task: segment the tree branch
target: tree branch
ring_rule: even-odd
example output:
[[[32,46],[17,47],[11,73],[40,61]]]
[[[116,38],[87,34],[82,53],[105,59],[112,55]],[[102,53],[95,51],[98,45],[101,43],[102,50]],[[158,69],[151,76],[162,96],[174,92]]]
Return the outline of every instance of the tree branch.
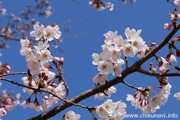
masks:
[[[123,81],[122,82],[122,83],[129,87],[137,90],[138,91],[143,91],[138,89],[138,88],[131,85]]]
[[[29,73],[25,72],[17,72],[15,73],[10,73],[2,75],[0,75],[0,78],[4,76],[15,75],[20,74],[25,75]]]
[[[146,75],[153,76],[157,76],[161,77],[166,76],[180,76],[180,75],[179,71],[178,73],[160,73],[150,72],[145,70],[141,68],[137,70],[139,71],[137,72],[139,72]]]
[[[62,72],[62,68],[59,68],[56,62],[54,60],[53,63],[56,67],[56,69],[57,69],[59,74],[59,78],[63,81],[66,89],[66,98],[64,99],[68,99],[69,93],[69,88],[66,81],[65,80],[62,74],[64,74]]]

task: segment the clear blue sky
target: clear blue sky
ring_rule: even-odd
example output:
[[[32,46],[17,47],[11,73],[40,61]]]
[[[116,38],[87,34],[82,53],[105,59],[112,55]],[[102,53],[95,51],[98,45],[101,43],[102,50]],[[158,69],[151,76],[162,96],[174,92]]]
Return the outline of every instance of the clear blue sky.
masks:
[[[91,56],[93,52],[100,53],[101,51],[101,46],[104,42],[104,38],[103,34],[110,30],[113,31],[117,30],[119,34],[125,38],[124,32],[127,27],[138,29],[142,29],[141,35],[148,45],[150,45],[152,41],[158,43],[165,38],[169,31],[163,28],[165,22],[170,22],[169,18],[169,14],[173,9],[172,5],[167,3],[166,0],[138,0],[133,4],[126,3],[124,6],[121,2],[115,1],[115,6],[114,11],[110,12],[108,10],[102,11],[98,11],[88,4],[89,0],[79,0],[80,4],[76,4],[71,0],[65,0],[61,1],[55,0],[50,1],[50,2],[55,11],[52,16],[46,19],[35,17],[35,19],[42,23],[50,24],[52,22],[59,24],[63,23],[65,21],[81,14],[84,16],[66,25],[62,26],[62,28],[70,27],[70,33],[62,33],[62,37],[65,37],[86,32],[87,32],[87,35],[69,39],[59,44],[62,49],[66,50],[66,53],[62,53],[50,46],[55,56],[63,57],[65,58],[64,67],[64,77],[69,86],[70,98],[72,98],[85,91],[94,87],[94,84],[91,79],[98,73],[96,66],[92,65],[92,58]],[[7,44],[10,45],[10,49],[3,50],[1,51],[3,55],[0,59],[3,62],[8,62],[11,66],[13,72],[22,72],[27,70],[25,58],[19,54],[20,47],[20,43],[16,41],[8,41]],[[176,92],[180,91],[179,86],[180,80],[174,77],[168,79],[172,86],[171,94],[167,103],[156,112],[157,114],[172,113],[178,114],[180,119],[180,103],[173,96]],[[159,84],[155,77],[151,77],[137,73],[133,73],[133,74],[125,78],[125,81],[134,86],[137,87],[158,86]],[[130,102],[126,102],[126,98],[127,94],[134,94],[136,91],[122,84],[115,85],[117,89],[117,93],[112,95],[113,101],[121,100],[127,104],[127,113],[132,114],[134,113],[141,114],[140,110],[135,110],[135,108],[131,106]],[[34,112],[31,108],[24,109],[18,105],[12,112],[8,112],[7,116],[3,117],[3,120],[10,120],[14,119],[23,120],[40,114],[42,112]],[[25,5],[32,2],[32,0],[2,0],[2,7],[6,8],[8,13],[13,13],[18,16],[21,11],[25,9]],[[88,120],[92,119],[90,114],[88,111],[78,107],[70,107],[49,120],[57,120],[61,119],[65,112],[71,109],[81,115],[81,120]],[[22,88],[3,82],[2,89],[6,89],[10,92],[13,91],[22,93],[23,99],[27,99],[29,95],[22,92]],[[99,105],[105,101],[103,100],[94,100],[94,96],[88,98],[80,103],[84,105],[94,106]],[[156,55],[166,57],[167,50],[167,46]],[[22,83],[21,78],[23,76],[15,76],[11,77],[8,77],[18,82]],[[154,59],[147,61],[143,66],[144,69],[149,70],[149,62],[151,61],[155,62]],[[129,58],[130,65],[139,58]],[[6,22],[2,16],[0,19],[1,24],[6,24]],[[178,36],[180,32],[175,35],[176,38]],[[110,76],[109,80],[115,77]]]

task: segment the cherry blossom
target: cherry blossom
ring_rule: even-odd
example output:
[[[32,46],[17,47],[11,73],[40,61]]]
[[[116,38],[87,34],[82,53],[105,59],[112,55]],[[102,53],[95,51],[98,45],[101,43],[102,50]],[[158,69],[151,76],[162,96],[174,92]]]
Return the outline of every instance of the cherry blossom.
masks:
[[[126,44],[124,47],[123,52],[124,56],[129,57],[127,56],[131,57],[134,57],[135,56],[137,52],[137,48],[130,44]]]
[[[108,31],[108,32],[104,34],[105,38],[106,38],[105,41],[106,44],[109,45],[113,44],[116,37],[117,37],[117,33],[119,33],[117,31],[113,32],[112,31]]]
[[[108,76],[103,74],[98,73],[93,79],[93,82],[96,84],[100,84],[101,85],[105,84],[105,80],[108,80]]]
[[[61,35],[62,34],[59,30],[60,28],[56,25],[55,27],[47,26],[45,29],[45,31],[44,38],[48,40],[46,41],[52,41],[54,38],[59,39],[59,38]]]
[[[100,93],[96,94],[94,98],[97,99],[98,98],[100,100],[104,99],[104,97],[109,98],[111,97],[111,93],[116,93],[117,89],[113,86],[111,86],[111,87],[105,90],[104,93]]]
[[[34,36],[36,40],[38,40],[45,35],[45,29],[44,25],[38,26],[40,25],[37,24],[33,25],[34,31],[30,32],[30,34],[33,38]]]
[[[175,0],[174,3],[175,4],[179,6],[180,6],[180,0]]]
[[[65,114],[63,118],[63,120],[79,120],[81,116],[79,114],[75,114],[75,112],[71,110],[66,113]]]
[[[141,32],[141,29],[137,31],[134,29],[130,29],[128,26],[125,31],[125,34],[128,39],[130,39],[135,38],[139,36]]]
[[[6,108],[0,108],[0,117],[3,116],[5,116],[7,113],[5,109]]]
[[[112,69],[113,67],[111,63],[104,61],[100,61],[98,65],[98,70],[99,70],[101,74],[108,75]]]
[[[164,29],[170,30],[171,28],[171,24],[167,23],[164,24]]]

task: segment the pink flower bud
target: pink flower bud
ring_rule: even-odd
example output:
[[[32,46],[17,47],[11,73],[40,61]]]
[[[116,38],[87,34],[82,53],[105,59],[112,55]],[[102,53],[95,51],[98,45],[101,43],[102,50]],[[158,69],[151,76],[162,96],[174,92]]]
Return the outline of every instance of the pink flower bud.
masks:
[[[48,80],[48,75],[45,75],[44,78],[44,80]]]
[[[52,83],[51,86],[55,88],[57,87],[57,84],[56,83]]]
[[[12,18],[14,17],[14,14],[10,14],[9,17]]]
[[[60,62],[61,59],[58,57],[54,57],[54,59],[56,62]]]
[[[44,99],[48,99],[48,96],[46,95],[44,95]]]
[[[7,64],[5,68],[8,70],[10,70],[12,68],[8,65]]]
[[[38,73],[38,77],[41,78],[42,76],[42,74],[40,73]]]
[[[171,28],[171,24],[165,23],[164,25],[164,29],[170,30]]]
[[[61,57],[60,60],[59,64],[60,62],[60,65],[63,65],[64,61],[64,57]]]
[[[42,72],[42,77],[43,77],[47,74],[45,72]]]

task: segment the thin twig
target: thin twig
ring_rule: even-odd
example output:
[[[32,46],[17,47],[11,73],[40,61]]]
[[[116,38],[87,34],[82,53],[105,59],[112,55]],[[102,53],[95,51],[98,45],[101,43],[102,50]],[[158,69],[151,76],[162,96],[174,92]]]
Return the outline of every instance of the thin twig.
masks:
[[[23,75],[29,74],[26,72],[17,72],[15,73],[10,73],[2,75],[0,75],[0,77],[12,75],[22,74]]]
[[[60,27],[69,23],[77,19],[82,17],[81,13],[80,15],[77,16],[64,22],[58,26]]]
[[[87,34],[87,32],[83,32],[85,33],[82,33],[70,36],[67,37],[54,40],[55,41],[61,42],[68,39],[73,38],[79,37]]]
[[[139,89],[138,88],[131,85],[123,81],[122,82],[122,83],[129,87],[137,90],[138,91],[143,91]]]
[[[156,76],[157,78],[157,76],[161,77],[166,76],[171,77],[169,76],[175,77],[176,76],[180,76],[180,75],[179,71],[178,73],[159,73],[155,72],[157,73],[153,72],[150,72],[141,68],[137,70],[139,71],[137,72],[139,72],[146,75],[152,76]]]
[[[81,3],[77,0],[73,0],[75,3],[79,4]]]
[[[128,68],[128,60],[126,56],[125,57],[126,68]]]
[[[69,93],[69,89],[67,83],[64,78],[62,74],[63,74],[61,69],[63,68],[60,69],[55,61],[53,61],[53,63],[56,67],[56,68],[58,71],[60,79],[63,81],[66,89],[66,98],[64,99],[68,99]]]

